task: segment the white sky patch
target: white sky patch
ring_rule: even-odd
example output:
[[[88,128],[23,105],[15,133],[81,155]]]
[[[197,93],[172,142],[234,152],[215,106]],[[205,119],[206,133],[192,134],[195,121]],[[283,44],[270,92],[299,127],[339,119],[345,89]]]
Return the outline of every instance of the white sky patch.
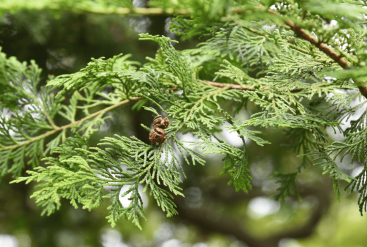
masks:
[[[100,240],[103,247],[129,247],[129,245],[128,245],[123,242],[122,235],[116,230],[109,228],[104,230],[103,231],[100,236]]]
[[[227,129],[227,127],[231,127],[232,125],[226,121],[223,125],[217,127],[219,127],[223,131],[217,135],[218,138],[233,146],[240,147],[243,145],[242,139],[238,136],[238,133],[234,131],[235,132],[230,133],[230,130]],[[201,140],[195,136],[191,133],[188,133],[184,135],[180,133],[177,134],[179,140],[186,141],[190,141],[194,142],[199,141]],[[235,116],[234,120],[238,120],[243,121],[250,119],[249,118],[250,113],[246,111],[242,110]],[[251,140],[246,137],[245,138],[245,143],[249,143]],[[184,143],[184,146],[190,148],[190,146],[188,143]],[[215,138],[211,138],[213,142],[218,142]]]
[[[338,25],[338,22],[336,20],[332,20],[331,19],[330,24],[324,24],[324,28],[326,28],[330,27],[331,28]]]
[[[263,25],[263,27],[264,29],[272,31],[276,29],[277,26],[275,25]]]
[[[131,185],[123,185],[121,189],[119,194],[119,198],[120,202],[124,208],[128,207],[130,204],[131,202],[132,201],[127,199],[130,198],[131,194],[131,192],[126,195],[123,197],[120,196],[128,190],[129,190],[130,186]],[[148,205],[148,198],[146,194],[142,192],[143,188],[143,186],[142,185],[139,185],[138,190],[139,193],[141,198],[142,198],[143,204],[143,208],[146,208]]]
[[[297,241],[297,240],[290,238],[284,238],[279,241],[279,247],[301,247],[301,246]]]
[[[221,154],[214,153],[212,154],[204,154],[198,149],[193,147],[195,146],[188,142],[202,142],[202,140],[195,136],[191,133],[190,132],[183,135],[182,133],[178,133],[177,136],[178,140],[183,141],[182,143],[184,147],[197,151],[203,154],[204,156],[205,157],[211,159],[217,159],[218,157],[218,155],[223,155]],[[215,142],[219,142],[213,137],[212,136],[212,141]],[[187,153],[188,152],[184,151],[185,155],[187,155]],[[223,139],[221,138],[220,138],[218,139]]]
[[[338,155],[335,160],[335,162],[339,168],[343,170],[343,171],[347,170],[351,170],[357,167],[357,162],[351,162],[351,155],[349,154],[347,154],[343,159],[341,162],[340,160],[342,156],[343,155]],[[331,157],[333,157],[332,155]]]
[[[112,122],[115,122],[116,121],[115,116],[114,118],[110,112],[109,112],[107,113],[106,113],[104,117],[110,116],[110,118],[106,119],[103,125],[102,123],[99,128],[100,131],[105,131],[109,130],[112,124]],[[96,124],[92,127],[96,128],[99,126]]]
[[[36,119],[40,119],[43,115],[39,114],[41,113],[29,112],[34,110],[38,110],[42,111],[41,107],[37,104],[26,104],[24,107],[24,108],[26,111],[26,113],[30,113],[32,117]],[[40,102],[42,102],[41,99],[40,100],[39,98]],[[19,114],[22,115],[24,114]]]
[[[335,20],[331,20],[330,22],[330,26],[334,26],[338,25],[338,22]]]
[[[357,176],[363,171],[364,167],[365,166],[360,166],[356,167],[356,168],[352,170],[351,175],[351,177],[355,178]],[[362,190],[363,185],[366,181],[366,178],[362,179],[360,180],[362,180],[360,184],[356,186],[355,191],[357,191],[358,192],[361,188]]]
[[[32,99],[31,99],[33,103],[27,104],[24,105],[24,113],[23,111],[19,111],[18,113],[21,117],[22,115],[30,113],[33,118],[38,119],[42,118],[45,116],[43,114],[31,111],[38,111],[43,112],[43,110],[41,106]],[[24,90],[28,93],[32,95],[34,94],[30,88],[31,79],[24,79],[21,84]],[[4,108],[0,113],[2,115],[8,118],[12,115],[8,108]],[[37,92],[37,95],[35,95],[40,103],[43,104],[47,110],[48,106],[47,102],[43,102],[42,98],[40,96],[40,92]],[[18,101],[19,104],[23,104],[25,102],[23,98],[19,98]],[[15,134],[11,129],[10,131],[10,135],[14,137]],[[10,82],[8,83],[12,84],[14,83]]]
[[[11,235],[4,234],[0,234],[0,247],[18,247],[18,243],[15,237]]]
[[[185,178],[182,173],[180,166],[180,163],[182,166],[183,162],[183,158],[181,154],[174,145],[172,149],[173,153],[176,157],[178,160],[179,161],[175,161],[176,166],[180,174],[179,175],[180,180],[183,181]],[[166,167],[167,166],[170,164],[171,164],[173,157],[171,152],[168,152],[166,155],[166,149],[163,149],[162,153],[161,154],[160,160],[163,162],[165,161],[167,154],[167,160],[165,163]]]
[[[331,82],[335,80],[336,80],[336,78],[328,76],[324,76],[326,77],[322,78],[328,82]],[[344,92],[343,90],[342,92]]]
[[[258,219],[271,214],[278,212],[280,208],[280,202],[270,199],[266,197],[258,197],[251,199],[251,200],[248,206],[248,214],[251,218]]]
[[[139,8],[145,7],[145,1],[143,0],[133,0],[133,2],[132,3],[134,7]]]
[[[350,117],[348,121],[345,118],[342,122],[341,127],[343,130],[344,131],[351,126],[350,121],[355,120],[357,120],[367,109],[367,104],[364,104]],[[341,141],[345,139],[344,135],[336,130],[336,135],[334,132],[333,128],[329,127],[327,127],[326,130],[328,134],[330,137],[331,138],[336,141]],[[353,107],[366,101],[367,100],[363,97],[361,98],[357,98],[351,102],[351,107]]]
[[[184,142],[182,142],[184,147],[191,149],[193,147],[189,145],[191,144],[186,142],[194,142],[200,141],[200,139],[192,134],[193,133],[187,133],[185,134],[179,133],[178,132],[177,137],[180,141],[186,141]]]
[[[273,5],[269,7],[271,8],[270,9],[274,10],[278,10],[277,9],[275,5]]]
[[[121,169],[125,172],[127,172],[127,167],[128,169],[127,165],[123,164],[121,164],[121,161],[119,161]]]
[[[146,17],[133,17],[135,18],[130,18],[129,21],[130,26],[134,28],[135,32],[140,33],[147,33],[148,29],[148,28],[151,24],[151,22],[150,18]]]
[[[172,239],[168,240],[162,243],[161,247],[181,247],[181,241],[180,241],[176,239]]]
[[[234,131],[230,133],[230,130],[226,127],[231,127],[232,125],[227,122],[217,127],[223,131],[215,135],[220,140],[225,142],[232,146],[238,147],[242,147],[243,145],[242,139],[238,135],[238,133]],[[178,132],[177,137],[180,141],[184,141],[182,143],[186,148],[201,152],[202,151],[197,149],[189,142],[203,142],[198,137],[189,132],[185,134],[179,133]],[[234,120],[244,121],[249,119],[250,112],[248,111],[242,110],[235,116]],[[214,153],[212,154],[204,154],[205,158],[218,160],[222,159],[223,154]],[[249,143],[251,140],[244,136],[245,143]],[[211,142],[218,142],[217,138],[212,137]]]
[[[354,169],[353,170],[351,173],[351,177],[355,178],[355,177],[361,173],[364,168],[363,166],[359,166]]]
[[[120,196],[124,193],[128,190],[129,190],[130,185],[126,185],[122,186],[120,191],[119,194],[119,200],[123,207],[125,207],[125,208],[129,206],[132,201],[127,199],[131,197],[131,192],[126,195],[127,196],[122,197]],[[139,184],[138,191],[142,199],[143,203],[143,208],[147,207],[149,202],[148,198],[146,194],[142,192],[143,188],[143,186]],[[103,187],[108,193],[112,193],[112,189],[118,189],[119,185],[115,186],[114,185],[114,184],[118,184],[118,182],[110,182],[109,185]],[[120,161],[120,166],[122,170],[126,172],[127,170],[127,165],[123,164],[122,165]],[[115,170],[108,168],[107,168],[110,173],[117,179],[114,175]],[[95,175],[101,178],[106,178],[99,173],[95,173]]]
[[[183,90],[179,90],[175,92],[174,93],[174,94],[181,95],[183,94]]]
[[[176,40],[176,36],[175,33],[174,33],[169,30],[170,24],[172,21],[172,17],[168,17],[165,21],[164,29],[165,31],[165,36],[168,37],[173,40]],[[174,42],[173,44],[175,44]]]
[[[11,117],[11,113],[8,108],[3,108],[1,111],[1,115],[5,117],[6,119],[10,119],[8,118]]]
[[[8,108],[4,108],[0,110],[0,112],[1,116],[5,117],[5,119],[6,121],[10,119],[8,118],[11,118],[11,113]],[[2,121],[2,119],[0,119],[1,123]]]
[[[345,50],[348,46],[349,42],[347,42],[345,38],[340,36],[338,37],[340,38],[335,38],[335,41],[336,45],[339,41],[340,44],[344,43],[344,45],[340,45],[339,47],[341,50]],[[349,39],[350,35],[347,33],[345,34]],[[348,31],[345,29],[340,29],[343,31]]]
[[[237,132],[234,131],[230,133],[230,130],[226,127],[232,127],[232,125],[230,123],[226,122],[220,127],[222,129],[222,133],[219,134],[222,136],[223,136],[224,140],[229,144],[233,146],[239,147],[243,146],[243,142],[241,138],[239,137]],[[245,143],[249,143],[250,141],[246,136],[245,139]]]
[[[348,43],[344,43],[346,44],[340,46],[341,51],[342,50],[346,50],[347,46],[348,48]],[[338,40],[337,38],[336,40]]]
[[[154,236],[154,242],[158,243],[154,246],[159,246],[159,243],[163,243],[166,241],[171,239],[176,228],[174,224],[164,223],[159,226],[159,228],[155,231]]]
[[[6,121],[10,120],[8,119],[11,118],[11,113],[8,108],[3,108],[0,113],[1,115],[5,117],[5,121]],[[14,136],[15,132],[11,130],[9,132],[11,136]],[[1,122],[4,120],[0,119],[0,123]]]
[[[105,88],[100,91],[101,93],[102,94],[106,96],[110,95],[109,94],[108,90],[109,89]],[[103,74],[107,74],[104,72],[100,73]]]
[[[311,33],[315,36],[313,37],[317,37],[315,38],[318,39],[318,37],[315,32],[313,32]]]
[[[166,149],[164,148],[161,154],[160,159],[163,163],[166,159],[165,165],[168,166],[172,161],[173,157],[171,153],[172,152],[166,152]]]
[[[192,246],[193,247],[208,247],[208,245],[204,243],[197,243]]]

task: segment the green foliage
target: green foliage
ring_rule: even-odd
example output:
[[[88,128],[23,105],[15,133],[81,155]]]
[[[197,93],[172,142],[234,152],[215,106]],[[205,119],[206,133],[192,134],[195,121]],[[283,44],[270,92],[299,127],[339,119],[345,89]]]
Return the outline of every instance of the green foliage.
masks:
[[[33,166],[39,165],[39,160],[43,155],[47,155],[51,149],[58,146],[61,139],[61,135],[57,135],[54,139],[47,144],[48,148],[44,149],[44,140],[45,136],[40,133],[54,129],[54,125],[53,119],[61,107],[59,103],[63,98],[56,99],[52,93],[55,88],[49,87],[38,87],[41,71],[33,60],[30,64],[18,62],[15,57],[6,58],[5,53],[0,53],[0,107],[3,113],[0,119],[0,175],[3,176],[8,173],[13,173],[15,177],[19,176],[26,163],[24,156],[29,157],[27,163]],[[9,114],[7,118],[4,114]],[[30,145],[21,145],[25,143]]]
[[[0,101],[2,111],[10,117],[1,116],[0,149],[1,159],[0,172],[1,176],[12,172],[15,177],[19,176],[25,164],[25,157],[29,157],[28,164],[37,166],[41,157],[49,154],[50,150],[58,146],[62,140],[65,140],[67,129],[72,128],[89,136],[96,131],[98,126],[104,123],[109,116],[105,116],[108,108],[91,114],[90,109],[100,105],[111,105],[113,109],[117,104],[127,103],[121,101],[121,97],[128,98],[129,93],[125,84],[133,83],[122,76],[116,75],[113,69],[121,71],[130,71],[134,68],[131,62],[125,61],[128,56],[117,56],[113,59],[106,62],[101,58],[93,62],[80,72],[72,75],[64,75],[51,80],[48,86],[38,87],[41,71],[33,60],[29,66],[25,63],[21,63],[13,57],[7,59],[4,53],[0,53],[1,78]],[[86,80],[88,84],[84,87],[84,96],[77,91],[73,93],[68,105],[62,105],[64,97],[60,95],[71,89],[72,85],[76,84],[80,87],[73,90],[83,87]],[[54,120],[58,114],[70,123],[62,127],[56,126]],[[102,91],[105,87],[113,84],[116,90],[106,95]],[[85,117],[76,121],[77,109],[82,109]],[[54,95],[55,86],[64,85],[64,89],[59,92],[58,97]],[[44,140],[49,137],[53,138],[46,144],[44,148]],[[71,80],[79,81],[79,83],[67,84]],[[108,79],[109,84],[102,84]],[[84,101],[84,106],[77,105]],[[103,97],[97,101],[96,96]],[[84,71],[89,71],[86,75]]]
[[[7,13],[5,12],[11,11],[13,12],[26,9],[30,10],[47,9],[54,11],[56,13],[62,10],[70,10],[74,11],[76,10],[90,12],[97,12],[102,9],[105,11],[112,11],[117,7],[121,7],[131,9],[133,8],[132,2],[128,0],[117,1],[115,0],[92,1],[86,0],[80,0],[76,1],[72,0],[55,0],[57,1],[49,0],[29,1],[19,0],[15,1],[7,0],[3,0],[0,9],[0,14]]]
[[[334,160],[350,154],[353,160],[366,160],[366,112],[350,122],[352,126],[343,130],[342,123],[351,119],[357,110],[364,109],[365,100],[352,107],[356,100],[367,96],[366,71],[367,62],[365,21],[361,14],[365,12],[366,3],[346,0],[336,1],[259,1],[255,0],[241,1],[185,1],[153,0],[149,5],[158,8],[132,9],[132,2],[96,1],[56,1],[52,7],[47,7],[48,1],[43,0],[36,7],[24,2],[23,9],[45,8],[105,14],[162,14],[180,13],[169,28],[186,40],[198,35],[203,39],[196,49],[178,51],[173,47],[176,42],[164,36],[140,35],[141,40],[156,42],[159,46],[156,56],[143,65],[128,59],[128,55],[94,59],[83,69],[76,73],[49,78],[46,87],[38,87],[41,72],[33,61],[29,66],[0,53],[0,106],[4,114],[10,114],[11,118],[2,117],[0,123],[0,175],[13,172],[17,182],[38,182],[39,189],[33,196],[48,215],[60,207],[60,198],[70,199],[72,205],[91,210],[101,205],[106,198],[111,200],[109,221],[113,226],[119,218],[125,217],[140,227],[139,218],[146,218],[139,192],[139,184],[150,193],[168,217],[176,214],[174,196],[183,196],[180,186],[180,174],[185,175],[176,150],[187,164],[206,164],[200,154],[223,154],[224,173],[232,176],[228,183],[247,193],[252,186],[245,137],[260,146],[271,143],[263,137],[259,128],[282,128],[288,141],[287,145],[300,157],[300,164],[287,174],[277,171],[273,177],[278,179],[278,192],[273,198],[284,201],[287,196],[298,195],[296,176],[312,164],[317,165],[332,177],[337,198],[340,199],[339,183],[342,179],[361,191],[359,199],[361,213],[366,207],[365,170],[354,179],[339,169]],[[134,137],[103,138],[100,142],[100,148],[88,148],[88,140],[108,119],[115,108],[138,100],[132,108],[140,111],[142,107],[155,115],[166,115],[171,123],[165,130],[166,140],[162,145],[146,144]],[[233,147],[215,136],[225,122],[230,124],[228,131],[237,133],[243,142],[243,148]],[[47,166],[39,166],[27,172],[29,176],[19,177],[27,157],[29,163],[36,167],[44,154]],[[345,140],[330,143],[325,127],[344,133]],[[187,147],[176,135],[191,132],[199,141],[188,143],[193,149]],[[250,120],[234,120],[238,112],[250,109]],[[122,207],[119,198],[129,195],[131,202],[127,208]],[[6,1],[7,6],[16,12],[19,8]],[[128,191],[120,196],[122,186],[130,186]],[[111,194],[106,190],[106,186],[115,187]],[[55,118],[62,119],[60,126],[54,123]],[[330,25],[330,19],[338,21],[334,27]],[[51,158],[50,151],[59,155]],[[63,97],[69,94],[71,98],[67,101]],[[145,130],[150,131],[149,127],[142,125]],[[59,88],[57,96],[52,95]],[[150,104],[155,107],[143,107]]]
[[[356,176],[355,180],[352,180],[345,189],[346,189],[351,186],[351,189],[352,193],[355,189],[359,194],[358,199],[359,210],[362,216],[363,216],[363,211],[367,212],[367,184],[366,180],[367,172],[366,163],[363,169],[360,174]]]
[[[299,172],[295,172],[295,173],[286,174],[276,173],[272,176],[274,178],[278,178],[277,184],[278,182],[281,186],[277,189],[278,193],[272,196],[270,196],[276,200],[278,200],[284,202],[287,197],[291,197],[292,195],[296,195],[299,201],[300,200],[301,200],[296,184],[296,177],[298,173]]]
[[[140,184],[144,184],[143,192],[148,191],[167,215],[169,217],[177,213],[170,193],[183,196],[181,189],[178,185],[181,181],[179,176],[182,169],[172,146],[166,143],[162,145],[148,145],[134,137],[130,138],[117,136],[117,138],[104,137],[99,145],[104,146],[105,150],[94,147],[88,149],[87,139],[76,135],[75,138],[70,137],[66,139],[64,143],[52,151],[59,154],[58,158],[49,157],[45,159],[47,167],[38,167],[33,171],[26,171],[31,175],[27,177],[20,177],[12,182],[26,181],[26,183],[33,181],[41,182],[38,186],[39,190],[32,195],[36,200],[37,204],[44,208],[43,212],[49,215],[59,208],[61,198],[69,199],[71,204],[76,208],[82,203],[83,209],[92,210],[102,205],[104,198],[108,198],[112,204],[107,208],[111,211],[107,218],[113,227],[119,218],[123,217],[130,220],[140,228],[139,218],[146,218],[142,200],[138,190]],[[193,162],[197,161],[203,163],[204,161],[193,152],[185,147],[181,142],[174,138],[178,148],[184,156],[186,151],[192,156]],[[124,208],[118,199],[131,193],[128,200],[132,200],[128,208]],[[120,195],[122,186],[130,186],[124,194]],[[106,193],[105,186],[110,186],[114,188],[111,193]]]

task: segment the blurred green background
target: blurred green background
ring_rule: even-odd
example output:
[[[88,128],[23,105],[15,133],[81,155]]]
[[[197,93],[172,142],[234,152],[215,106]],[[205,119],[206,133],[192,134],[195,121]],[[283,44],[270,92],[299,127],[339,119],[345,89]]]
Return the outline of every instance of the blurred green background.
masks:
[[[154,201],[146,197],[147,222],[143,222],[141,231],[128,221],[121,219],[113,230],[104,218],[108,211],[103,207],[91,212],[80,209],[75,209],[65,201],[58,212],[50,216],[40,216],[42,210],[36,207],[34,200],[29,198],[33,190],[33,186],[22,183],[9,185],[12,177],[6,175],[0,183],[0,247],[59,247],[86,246],[123,247],[129,246],[196,247],[239,247],[246,246],[315,247],[360,247],[367,246],[367,218],[359,216],[356,193],[343,192],[341,202],[337,202],[330,177],[321,175],[321,168],[313,166],[307,169],[300,175],[297,181],[302,201],[290,197],[284,206],[268,197],[276,191],[275,179],[269,178],[275,170],[290,172],[294,171],[301,161],[286,145],[289,141],[285,139],[284,129],[262,129],[264,138],[273,144],[260,147],[250,141],[247,143],[254,189],[247,194],[235,191],[233,186],[227,186],[228,177],[219,175],[223,168],[220,155],[208,155],[206,167],[183,165],[188,178],[182,184],[186,198],[182,199],[175,199],[180,215],[166,218]],[[24,11],[11,14],[0,16],[0,45],[7,56],[15,56],[21,61],[29,61],[33,58],[43,71],[43,84],[49,74],[57,75],[75,72],[86,66],[91,57],[97,58],[103,56],[108,58],[121,53],[132,55],[132,60],[144,62],[146,56],[153,57],[158,47],[154,42],[138,41],[138,33],[147,33],[165,35],[180,40],[167,29],[172,18],[168,16],[129,16],[81,14],[67,12]],[[148,143],[148,133],[140,127],[141,122],[150,127],[152,116],[144,112],[138,112],[131,109],[132,105],[128,105],[115,111],[112,118],[92,137],[90,146],[94,146],[101,138],[115,134],[130,136],[134,135]],[[352,175],[356,175],[362,164],[346,162],[339,163],[342,170]],[[195,47],[201,40],[182,41],[174,46],[179,50]],[[259,109],[250,104],[247,109],[243,109],[237,117],[244,120]],[[220,137],[234,145],[241,145],[236,135],[222,132]],[[180,137],[189,140],[194,139],[193,135],[187,134]],[[230,102],[221,102],[228,108],[233,107]],[[332,138],[341,138],[333,134]]]

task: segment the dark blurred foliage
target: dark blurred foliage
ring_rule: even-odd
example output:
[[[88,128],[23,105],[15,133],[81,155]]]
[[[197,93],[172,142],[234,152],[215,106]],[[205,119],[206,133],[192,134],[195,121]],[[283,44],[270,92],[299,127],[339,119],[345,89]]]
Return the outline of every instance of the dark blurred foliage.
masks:
[[[143,223],[143,232],[127,221],[121,220],[113,232],[104,218],[106,211],[104,207],[92,212],[74,208],[64,201],[60,210],[51,216],[40,216],[41,211],[29,197],[32,193],[33,187],[22,183],[9,185],[10,176],[4,177],[0,184],[0,234],[15,235],[20,247],[107,246],[126,246],[123,241],[131,246],[196,246],[247,246],[280,246],[284,247],[299,246],[367,246],[363,239],[366,234],[366,223],[357,217],[354,195],[342,199],[342,203],[336,205],[330,178],[320,175],[319,167],[311,167],[299,176],[298,183],[303,201],[299,202],[296,198],[290,199],[281,208],[279,203],[266,198],[275,192],[275,180],[269,177],[281,166],[285,173],[294,171],[301,161],[287,146],[283,129],[270,129],[261,131],[272,144],[264,147],[249,142],[248,146],[254,189],[247,194],[240,192],[236,193],[233,187],[226,185],[227,177],[219,175],[223,166],[220,156],[206,156],[208,162],[205,167],[185,165],[185,171],[188,178],[183,183],[185,198],[174,198],[180,215],[167,219],[151,199],[147,208],[148,221]],[[146,56],[153,57],[158,47],[154,42],[138,41],[138,32],[175,36],[167,30],[170,17],[166,16],[142,17],[143,16],[125,17],[110,15],[77,14],[68,12],[54,13],[39,11],[5,14],[0,21],[0,47],[9,56],[15,56],[21,61],[28,61],[32,59],[43,69],[43,85],[49,74],[57,75],[75,72],[82,68],[89,62],[91,57],[110,57],[122,53],[132,55],[132,59],[144,63]],[[148,143],[148,134],[139,124],[150,126],[152,119],[150,114],[131,110],[132,104],[115,111],[112,119],[91,138],[90,146],[94,146],[101,138],[115,134],[130,136],[134,135]],[[174,47],[179,50],[195,47],[200,39],[181,42]],[[235,145],[237,136],[222,134],[222,138]],[[257,111],[255,106],[249,105],[248,109],[241,111],[240,117],[244,118],[248,117],[247,111]],[[334,239],[331,245],[324,240],[335,234],[342,237]],[[350,173],[357,168],[344,165],[345,170]],[[235,107],[232,103],[221,102],[228,108]],[[351,206],[353,211],[352,215],[344,215]],[[358,236],[353,229],[354,225],[359,231]],[[307,238],[297,242],[293,238]],[[352,236],[352,241],[345,245]],[[352,222],[349,226],[344,222]]]

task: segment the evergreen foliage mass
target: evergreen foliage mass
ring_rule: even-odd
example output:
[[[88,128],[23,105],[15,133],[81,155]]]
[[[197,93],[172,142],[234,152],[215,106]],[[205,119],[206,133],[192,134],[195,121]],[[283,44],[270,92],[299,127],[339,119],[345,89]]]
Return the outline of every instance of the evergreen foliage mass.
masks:
[[[48,9],[56,13],[62,10],[103,14],[176,15],[169,28],[184,40],[199,36],[203,42],[194,49],[179,51],[173,47],[176,41],[166,37],[141,34],[139,38],[145,42],[155,42],[160,46],[155,57],[142,64],[130,60],[129,55],[117,55],[111,58],[92,59],[85,68],[76,73],[49,78],[46,86],[39,86],[41,71],[33,61],[29,64],[0,53],[0,107],[2,111],[0,134],[0,177],[12,172],[15,182],[37,182],[37,190],[32,196],[48,215],[60,207],[60,198],[69,199],[73,206],[90,210],[100,206],[107,197],[110,201],[108,220],[113,226],[119,218],[125,217],[140,227],[139,220],[146,217],[138,186],[152,196],[168,217],[177,214],[172,196],[183,196],[179,183],[185,175],[183,165],[205,165],[202,154],[223,154],[223,174],[229,174],[229,184],[247,193],[251,188],[251,176],[249,168],[249,154],[246,149],[246,140],[250,140],[261,146],[271,144],[260,132],[261,128],[282,128],[289,146],[300,158],[299,166],[289,173],[278,171],[272,176],[278,179],[278,193],[272,197],[283,201],[289,196],[298,195],[296,176],[311,165],[320,166],[333,180],[338,199],[340,195],[340,181],[345,181],[360,193],[358,202],[361,213],[366,210],[366,168],[354,179],[337,167],[335,159],[342,159],[348,154],[352,156],[351,162],[366,161],[366,118],[365,105],[367,94],[366,1],[342,0],[253,0],[209,1],[151,0],[148,8],[134,8],[132,1],[72,1],[68,0],[48,1],[5,1],[0,8],[2,12],[26,9]],[[88,140],[111,116],[111,111],[132,103],[134,109],[151,113],[153,118],[159,115],[167,116],[171,124],[165,130],[166,140],[162,145],[145,143],[135,137],[116,136],[103,138],[97,147],[88,147]],[[215,136],[224,122],[231,124],[227,129],[242,138],[243,147],[234,147]],[[250,119],[242,121],[235,118],[241,109],[246,108],[250,101],[260,110],[252,114]],[[327,126],[344,134],[345,140],[331,142],[325,130]],[[184,142],[177,137],[178,133],[193,133],[200,141]],[[128,207],[123,207],[118,199],[128,195],[131,202]],[[54,120],[61,116],[67,124],[59,127]],[[356,120],[349,120],[360,108],[364,111]],[[231,111],[223,107],[224,102],[234,102]],[[26,162],[33,167],[27,167],[26,176],[21,176]],[[126,193],[120,193],[122,186],[130,186]],[[343,128],[343,122],[351,122],[349,128]],[[143,126],[149,136],[150,127]],[[107,185],[113,188],[111,192],[106,190]]]

